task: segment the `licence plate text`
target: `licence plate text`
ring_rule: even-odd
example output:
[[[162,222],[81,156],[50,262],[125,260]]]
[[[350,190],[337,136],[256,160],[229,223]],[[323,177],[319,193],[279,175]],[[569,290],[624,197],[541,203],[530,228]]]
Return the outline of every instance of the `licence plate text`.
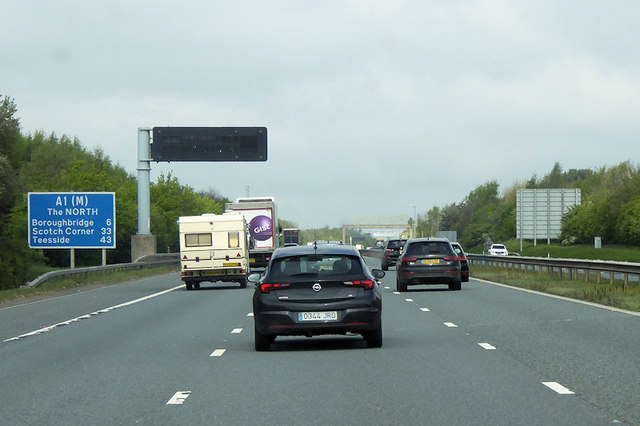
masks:
[[[423,259],[422,262],[424,264],[436,264],[440,263],[440,259]]]
[[[337,321],[337,311],[329,311],[325,312],[298,312],[298,321]]]

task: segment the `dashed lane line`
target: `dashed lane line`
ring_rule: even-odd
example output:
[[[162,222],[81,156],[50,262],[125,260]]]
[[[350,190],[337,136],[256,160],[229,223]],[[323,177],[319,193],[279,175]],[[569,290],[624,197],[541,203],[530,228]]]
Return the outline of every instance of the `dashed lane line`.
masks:
[[[191,391],[180,391],[175,393],[172,397],[166,404],[167,405],[182,405],[188,397],[190,395]]]
[[[223,355],[226,351],[226,349],[216,349],[211,353],[210,357],[219,357],[223,356]]]
[[[486,350],[494,350],[497,348],[492,345],[488,343],[478,343],[478,345],[482,347]]]
[[[541,383],[554,391],[559,394],[564,395],[571,395],[576,393],[572,391],[567,388],[556,382],[543,382]]]

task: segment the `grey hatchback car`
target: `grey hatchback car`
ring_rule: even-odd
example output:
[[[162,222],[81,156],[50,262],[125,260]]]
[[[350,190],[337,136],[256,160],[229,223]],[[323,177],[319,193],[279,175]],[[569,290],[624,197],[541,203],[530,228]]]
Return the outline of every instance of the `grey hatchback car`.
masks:
[[[280,248],[275,251],[263,276],[256,274],[249,276],[249,281],[257,284],[253,298],[255,345],[256,351],[269,351],[277,336],[288,336],[301,335],[309,337],[317,335],[357,333],[363,336],[368,346],[375,348],[382,346],[382,293],[378,282],[385,274],[382,270],[374,269],[370,271],[359,253],[353,246],[329,244],[315,244],[311,246],[300,246]]]
[[[403,251],[396,264],[396,277],[397,291],[407,291],[407,285],[430,284],[448,284],[450,290],[461,290],[461,261],[447,238],[421,238],[408,240]]]

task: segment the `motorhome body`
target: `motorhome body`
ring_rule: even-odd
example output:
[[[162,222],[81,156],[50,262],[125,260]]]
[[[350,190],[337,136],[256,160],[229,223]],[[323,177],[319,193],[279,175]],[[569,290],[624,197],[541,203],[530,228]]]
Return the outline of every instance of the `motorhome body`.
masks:
[[[184,216],[179,218],[178,222],[180,239],[181,278],[185,283],[187,290],[194,288],[198,289],[201,282],[231,281],[240,283],[241,287],[246,287],[246,278],[249,272],[249,256],[246,220],[243,215],[231,212],[220,215],[206,214],[199,216]]]

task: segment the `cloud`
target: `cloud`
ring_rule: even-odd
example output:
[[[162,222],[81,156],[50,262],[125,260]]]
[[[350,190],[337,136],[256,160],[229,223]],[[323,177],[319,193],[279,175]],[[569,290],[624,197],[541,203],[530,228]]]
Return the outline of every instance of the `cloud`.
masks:
[[[638,157],[640,78],[639,7],[634,1],[617,2],[616,7],[593,0],[582,2],[579,8],[567,1],[462,0],[377,2],[363,1],[293,2],[253,2],[186,1],[181,3],[140,1],[130,2],[31,2],[0,6],[0,13],[14,17],[0,28],[0,53],[8,65],[0,69],[3,93],[15,97],[24,131],[42,130],[77,136],[86,147],[101,147],[112,159],[134,173],[138,162],[134,155],[139,126],[266,126],[269,130],[269,161],[265,163],[161,163],[152,165],[152,176],[170,172],[195,189],[213,188],[230,198],[244,196],[249,185],[251,195],[274,195],[279,202],[281,216],[305,226],[339,225],[359,214],[412,214],[409,202],[415,203],[418,213],[462,199],[477,186],[495,178],[503,187],[548,172],[557,160],[567,168],[597,167]]]

